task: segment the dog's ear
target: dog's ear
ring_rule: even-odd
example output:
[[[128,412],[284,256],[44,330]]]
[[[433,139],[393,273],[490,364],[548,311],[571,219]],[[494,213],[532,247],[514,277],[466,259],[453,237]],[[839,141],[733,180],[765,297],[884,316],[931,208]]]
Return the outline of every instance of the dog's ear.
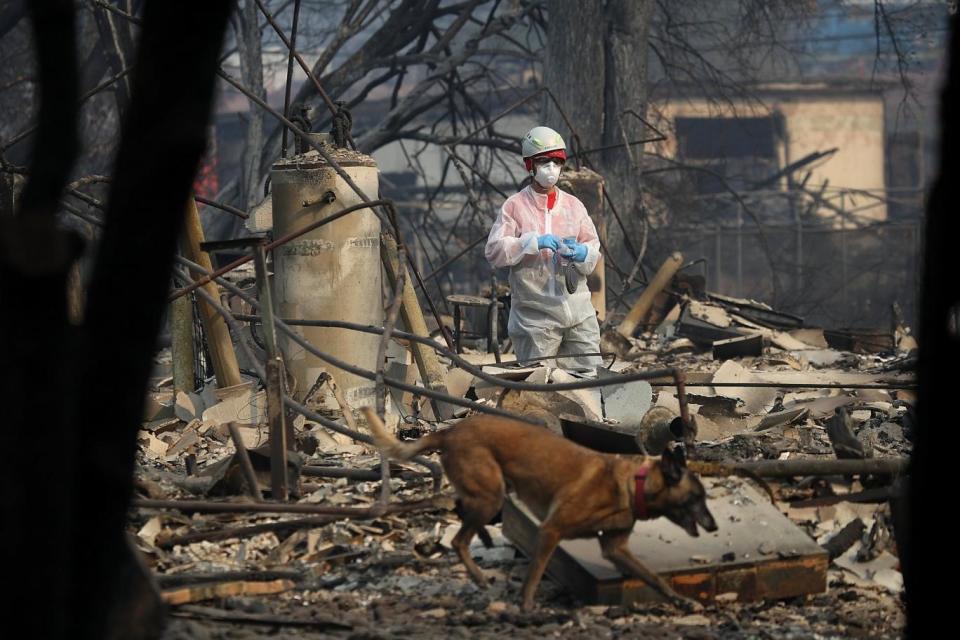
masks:
[[[660,468],[667,485],[672,486],[679,483],[683,475],[685,467],[685,457],[681,447],[668,447],[662,452]]]
[[[682,468],[686,468],[687,465],[686,460],[685,451],[685,447],[681,445],[674,445],[673,450],[673,454],[674,458],[678,465]]]

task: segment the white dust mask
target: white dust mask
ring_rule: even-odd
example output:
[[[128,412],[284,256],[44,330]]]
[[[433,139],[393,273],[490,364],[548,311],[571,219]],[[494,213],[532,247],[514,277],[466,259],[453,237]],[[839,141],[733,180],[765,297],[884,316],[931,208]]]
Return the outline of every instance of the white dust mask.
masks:
[[[549,188],[553,186],[557,183],[561,170],[559,164],[552,162],[548,162],[539,165],[536,169],[534,179],[542,188]]]

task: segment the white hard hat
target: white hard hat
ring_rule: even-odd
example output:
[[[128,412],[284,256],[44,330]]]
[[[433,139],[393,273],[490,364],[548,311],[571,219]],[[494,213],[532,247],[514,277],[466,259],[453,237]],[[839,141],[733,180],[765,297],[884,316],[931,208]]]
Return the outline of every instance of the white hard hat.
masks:
[[[530,130],[524,137],[522,141],[522,157],[525,159],[548,152],[558,150],[566,151],[566,146],[562,137],[554,130],[548,127],[542,126],[537,126]]]

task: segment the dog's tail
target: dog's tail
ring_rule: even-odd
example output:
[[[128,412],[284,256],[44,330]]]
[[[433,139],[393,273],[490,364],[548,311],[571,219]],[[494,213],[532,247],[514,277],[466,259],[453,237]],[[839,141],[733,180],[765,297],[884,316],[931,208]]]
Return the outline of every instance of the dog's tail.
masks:
[[[393,435],[389,433],[383,422],[372,408],[366,406],[362,409],[372,433],[375,445],[390,459],[401,461],[407,461],[424,451],[441,449],[442,444],[442,433],[432,433],[412,442],[401,442]]]

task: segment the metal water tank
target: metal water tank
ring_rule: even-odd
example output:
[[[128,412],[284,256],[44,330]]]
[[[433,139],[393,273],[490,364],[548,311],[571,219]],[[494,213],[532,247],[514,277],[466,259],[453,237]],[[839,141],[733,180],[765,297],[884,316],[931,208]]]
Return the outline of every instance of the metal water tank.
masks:
[[[382,302],[379,219],[371,209],[361,209],[299,237],[274,251],[274,287],[277,311],[281,317],[315,320],[340,320],[382,327],[384,315]],[[361,199],[315,150],[280,160],[272,167],[273,237],[279,238],[350,206],[361,203]],[[355,407],[374,404],[374,382],[330,366],[286,337],[280,343],[287,366],[297,381],[295,396],[301,400],[324,370],[333,375],[349,403]],[[349,363],[371,371],[375,370],[379,336],[336,328],[297,327],[301,335],[321,350]],[[369,198],[375,199],[379,193],[378,168],[372,157],[351,150],[328,147],[329,153]]]

